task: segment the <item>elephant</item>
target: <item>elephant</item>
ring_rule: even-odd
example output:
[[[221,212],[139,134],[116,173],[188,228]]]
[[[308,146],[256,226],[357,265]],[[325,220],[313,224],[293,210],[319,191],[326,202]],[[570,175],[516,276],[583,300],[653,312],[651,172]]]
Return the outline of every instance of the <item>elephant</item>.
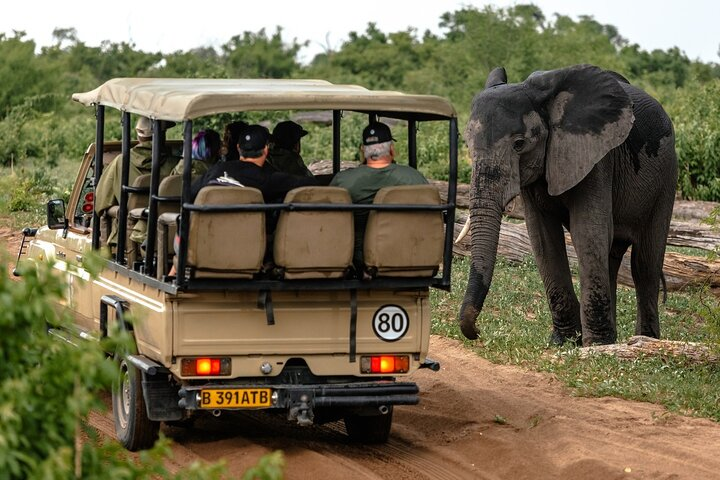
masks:
[[[488,293],[494,270],[503,209],[516,195],[521,194],[530,242],[543,284],[552,319],[551,345],[572,342],[578,345],[607,344],[617,341],[616,314],[617,275],[623,256],[631,245],[631,267],[637,302],[635,334],[659,338],[658,301],[666,243],[676,191],[678,171],[673,124],[659,102],[619,74],[591,65],[575,65],[564,68],[533,73],[522,83],[508,84],[505,69],[499,66],[489,74],[484,89],[474,96],[464,136],[473,165],[468,220],[471,237],[471,266],[458,320],[462,333],[470,340],[478,337],[476,321]],[[580,300],[576,294],[566,252],[564,228],[569,232],[578,258]]]

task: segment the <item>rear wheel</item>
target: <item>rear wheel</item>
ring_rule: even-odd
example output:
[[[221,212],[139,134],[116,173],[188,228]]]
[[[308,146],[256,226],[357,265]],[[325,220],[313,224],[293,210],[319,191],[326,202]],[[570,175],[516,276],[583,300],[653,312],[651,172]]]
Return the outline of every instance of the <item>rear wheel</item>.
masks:
[[[146,449],[152,447],[158,437],[160,422],[149,420],[142,392],[142,375],[136,368],[129,364],[125,358],[119,358],[119,373],[117,381],[113,388],[112,399],[114,421],[117,438],[124,447],[131,451]]]
[[[345,415],[344,420],[346,431],[351,440],[359,443],[372,444],[378,444],[387,442],[390,432],[392,424],[393,406],[389,406],[387,413],[370,415],[355,414]]]

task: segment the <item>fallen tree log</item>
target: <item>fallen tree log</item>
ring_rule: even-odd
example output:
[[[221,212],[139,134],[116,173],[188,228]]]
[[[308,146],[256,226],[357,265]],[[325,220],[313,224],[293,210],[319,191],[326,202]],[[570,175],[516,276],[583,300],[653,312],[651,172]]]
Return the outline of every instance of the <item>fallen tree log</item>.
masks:
[[[669,291],[678,290],[688,286],[700,286],[705,285],[711,288],[720,288],[720,261],[716,260],[712,261],[702,257],[686,255],[672,252],[666,252],[663,270],[666,280],[666,284]],[[513,223],[502,221],[497,253],[509,261],[517,263],[524,261],[528,255],[533,255],[525,223]],[[630,267],[630,250],[624,256],[618,275],[618,283],[628,286],[634,286]],[[459,243],[454,245],[454,253],[463,256],[470,256],[470,234]],[[577,256],[568,234],[566,234],[566,245],[568,257],[571,265],[577,265]],[[454,224],[456,237],[464,225],[464,218]]]
[[[704,201],[695,201],[676,199],[673,211],[673,218],[678,221],[697,224],[708,217],[714,209],[720,208],[720,203]],[[458,184],[457,188],[456,205],[458,209],[469,209],[469,184]],[[513,218],[523,219],[524,217],[521,198],[518,196],[513,199],[506,209],[505,214]],[[447,182],[436,180],[430,181],[437,187],[443,200],[447,201]]]
[[[720,355],[706,345],[699,343],[657,339],[645,336],[633,336],[625,344],[598,345],[577,349],[581,358],[586,358],[593,355],[602,354],[608,354],[623,359],[631,360],[643,356],[650,356],[664,358],[672,357],[677,358],[682,357],[692,364],[714,363],[720,360]]]

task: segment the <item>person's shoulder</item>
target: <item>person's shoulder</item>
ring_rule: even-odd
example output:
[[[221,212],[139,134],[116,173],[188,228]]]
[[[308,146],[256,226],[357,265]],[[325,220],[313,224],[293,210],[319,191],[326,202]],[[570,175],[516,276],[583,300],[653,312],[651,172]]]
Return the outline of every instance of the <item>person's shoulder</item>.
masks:
[[[412,181],[419,183],[427,183],[427,179],[425,177],[421,172],[414,168],[406,165],[394,164],[393,174]]]
[[[332,178],[331,185],[332,185],[338,182],[345,181],[364,175],[370,168],[365,165],[358,165],[358,166],[351,168],[346,169],[339,172]]]

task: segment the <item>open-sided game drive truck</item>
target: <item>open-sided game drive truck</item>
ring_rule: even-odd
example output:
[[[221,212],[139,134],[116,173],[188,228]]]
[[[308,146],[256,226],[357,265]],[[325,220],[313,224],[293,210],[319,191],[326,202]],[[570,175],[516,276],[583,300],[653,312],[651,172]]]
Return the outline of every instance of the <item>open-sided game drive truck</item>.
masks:
[[[74,317],[74,326],[49,332],[82,347],[86,341],[97,341],[121,328],[130,333],[136,345],[126,351],[111,352],[121,371],[111,398],[118,439],[130,451],[150,447],[157,437],[161,422],[189,423],[196,415],[243,409],[262,409],[281,413],[302,426],[343,419],[350,438],[365,442],[385,442],[390,432],[394,406],[418,404],[418,385],[403,379],[419,368],[438,368],[427,356],[430,332],[429,288],[449,289],[457,171],[457,115],[452,105],[444,98],[368,89],[316,80],[253,80],[121,78],[110,80],[94,90],[73,95],[74,100],[92,108],[97,120],[95,140],[86,151],[69,201],[48,201],[48,224],[37,229],[26,228],[19,259],[50,262],[68,281],[67,296],[61,304]],[[385,187],[371,205],[353,204],[344,189],[326,186],[301,187],[288,193],[283,203],[265,204],[253,189],[239,186],[206,187],[210,193],[191,200],[191,144],[195,125],[214,115],[248,115],[266,112],[323,112],[331,116],[332,139],[325,151],[332,156],[333,175],[340,171],[342,138],[358,143],[360,132],[343,121],[361,115],[363,124],[376,119],[393,124],[393,134],[408,152],[399,161],[417,169],[421,151],[441,152],[449,180],[446,192],[430,185]],[[164,134],[152,136],[152,171],[129,184],[129,159],[135,121],[140,115],[150,118],[156,133],[171,121],[182,131],[182,140],[168,140]],[[100,216],[92,206],[103,166],[119,154],[123,156],[120,203]],[[89,251],[106,249],[105,239],[112,221],[117,224],[117,240],[101,273],[95,279],[82,266]],[[353,268],[353,214],[361,210],[369,211],[363,247],[366,265],[362,273]],[[176,150],[184,163],[184,174],[161,178],[161,151]],[[122,141],[105,140],[106,110],[110,108],[121,123]],[[142,246],[131,240],[129,233],[139,220],[147,222],[147,238]],[[442,129],[443,148],[427,148],[422,134]],[[270,242],[264,228],[266,215],[277,216],[277,227]],[[267,270],[264,259],[272,248],[273,269]],[[178,248],[172,246],[177,231]]]

